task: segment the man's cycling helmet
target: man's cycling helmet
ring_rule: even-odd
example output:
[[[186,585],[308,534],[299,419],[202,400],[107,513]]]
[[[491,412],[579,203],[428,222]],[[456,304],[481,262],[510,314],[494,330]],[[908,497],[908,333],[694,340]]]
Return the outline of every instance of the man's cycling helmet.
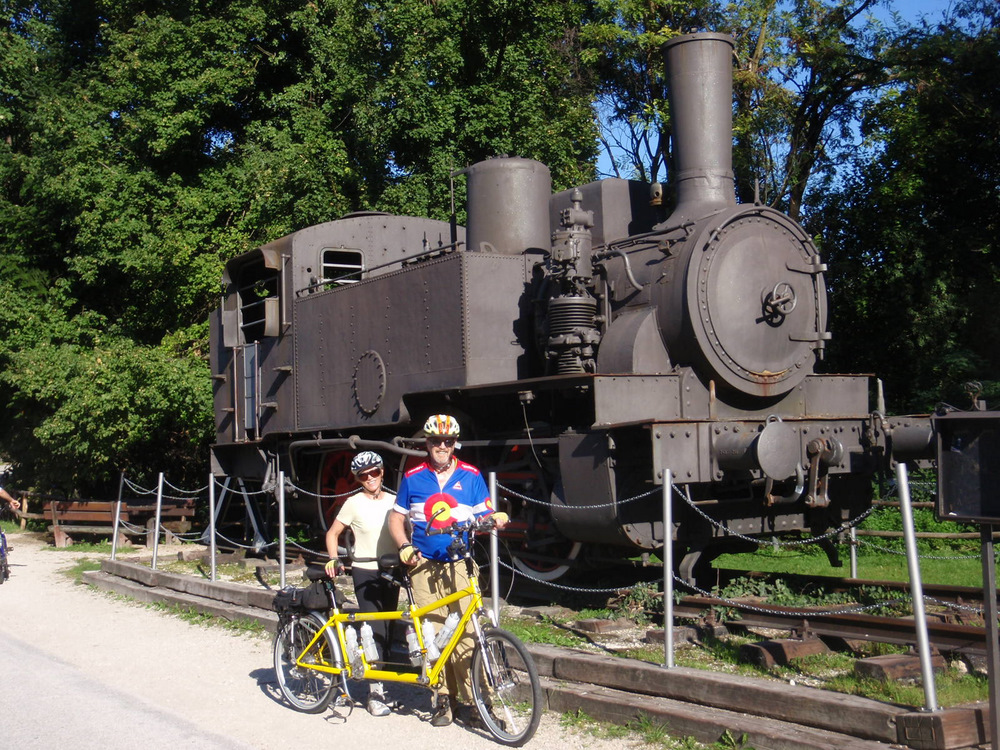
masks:
[[[460,433],[460,428],[458,422],[453,417],[439,413],[428,418],[424,425],[423,431],[426,436],[458,437]]]
[[[362,451],[353,458],[350,465],[350,469],[354,475],[358,475],[372,468],[381,468],[383,465],[383,461],[380,455],[371,451]]]

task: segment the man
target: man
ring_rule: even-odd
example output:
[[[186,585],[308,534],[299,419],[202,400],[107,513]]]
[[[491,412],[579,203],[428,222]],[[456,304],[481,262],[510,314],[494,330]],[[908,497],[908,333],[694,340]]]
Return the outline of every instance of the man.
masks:
[[[451,563],[447,549],[451,537],[447,534],[427,536],[428,529],[449,526],[454,520],[486,516],[493,512],[488,490],[479,469],[454,457],[460,430],[458,422],[452,416],[440,414],[429,417],[423,427],[428,460],[403,475],[393,510],[389,515],[389,530],[400,551],[400,561],[413,567],[410,574],[416,606],[423,606],[468,586],[465,563]],[[445,667],[445,680],[438,692],[431,724],[437,727],[452,724],[454,710],[462,709],[470,716],[471,692],[470,664],[474,644],[471,627],[466,627],[466,635],[457,645],[450,663]],[[440,610],[427,616],[439,632],[447,613]],[[507,519],[506,514],[497,513],[494,517],[497,527],[502,528]],[[406,522],[409,517],[413,539],[407,537]],[[454,611],[461,611],[460,602],[452,605]]]

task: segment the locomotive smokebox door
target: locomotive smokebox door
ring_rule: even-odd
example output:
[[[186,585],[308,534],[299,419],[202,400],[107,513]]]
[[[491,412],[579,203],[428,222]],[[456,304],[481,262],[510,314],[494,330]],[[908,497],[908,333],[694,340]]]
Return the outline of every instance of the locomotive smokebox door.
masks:
[[[932,418],[937,438],[938,486],[936,513],[939,520],[1000,524],[1000,411],[954,412]]]

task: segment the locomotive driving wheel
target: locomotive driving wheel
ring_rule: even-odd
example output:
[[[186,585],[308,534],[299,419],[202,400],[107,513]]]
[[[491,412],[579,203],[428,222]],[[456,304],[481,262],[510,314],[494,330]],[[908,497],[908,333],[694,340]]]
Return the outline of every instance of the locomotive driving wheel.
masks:
[[[317,483],[317,510],[322,529],[326,532],[332,525],[334,520],[347,498],[361,487],[350,469],[350,463],[356,451],[332,451],[323,457]],[[351,555],[353,549],[353,532],[348,527],[340,537],[339,553]]]
[[[544,472],[528,446],[514,445],[505,453],[496,469],[499,495],[502,503],[510,506],[511,520],[500,534],[509,553],[513,567],[528,577],[544,581],[553,581],[563,577],[574,567],[582,547],[580,543],[567,539],[556,529],[547,510],[551,489]],[[525,499],[540,497],[547,500]]]

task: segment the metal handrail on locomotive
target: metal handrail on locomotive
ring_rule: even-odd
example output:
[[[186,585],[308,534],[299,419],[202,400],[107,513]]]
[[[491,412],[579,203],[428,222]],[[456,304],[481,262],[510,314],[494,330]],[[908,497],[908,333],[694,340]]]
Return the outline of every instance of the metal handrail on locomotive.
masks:
[[[424,453],[415,437],[428,414],[450,413],[461,423],[462,456],[485,471],[496,471],[508,513],[507,544],[519,568],[549,580],[588,560],[628,557],[663,547],[661,483],[669,468],[679,489],[672,538],[683,577],[693,578],[694,566],[745,538],[795,531],[821,533],[863,512],[871,503],[871,476],[895,439],[917,452],[931,448],[929,421],[921,417],[887,419],[869,407],[870,376],[816,373],[828,338],[824,265],[811,239],[793,219],[763,204],[736,204],[732,166],[732,38],[722,34],[697,32],[665,44],[674,144],[671,211],[663,204],[660,186],[608,178],[553,194],[547,166],[525,158],[491,158],[461,171],[467,182],[467,227],[433,219],[368,212],[305,228],[231,260],[225,268],[223,303],[212,319],[212,359],[217,427],[212,470],[249,486],[265,486],[282,468],[293,486],[288,518],[325,527],[354,483],[347,462],[362,447],[385,456],[388,487]]]

